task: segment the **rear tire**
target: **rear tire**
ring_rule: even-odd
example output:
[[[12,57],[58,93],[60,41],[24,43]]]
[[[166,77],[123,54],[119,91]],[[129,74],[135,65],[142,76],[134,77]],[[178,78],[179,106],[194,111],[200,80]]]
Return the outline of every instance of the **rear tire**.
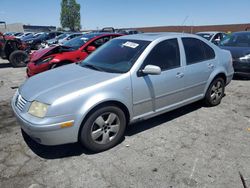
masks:
[[[84,147],[91,151],[96,152],[100,152],[108,149],[113,147],[119,143],[122,140],[126,126],[126,118],[124,112],[119,108],[115,106],[104,106],[106,107],[101,107],[92,113],[90,115],[84,123],[79,135],[79,140]]]
[[[220,104],[221,100],[224,95],[225,86],[225,82],[223,78],[219,77],[218,77],[214,79],[210,85],[206,93],[204,101],[207,106],[215,106],[219,104]]]
[[[13,52],[10,55],[9,60],[12,66],[15,67],[25,67],[27,65],[28,59],[28,54],[25,52],[21,50],[17,50]]]

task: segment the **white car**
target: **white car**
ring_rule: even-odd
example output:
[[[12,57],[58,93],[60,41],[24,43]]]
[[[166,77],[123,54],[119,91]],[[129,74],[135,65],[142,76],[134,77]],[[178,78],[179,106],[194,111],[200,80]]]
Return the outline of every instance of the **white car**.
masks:
[[[204,31],[206,32],[201,32],[195,33],[198,35],[217,45],[226,35],[227,37],[227,34],[223,32],[213,31]]]

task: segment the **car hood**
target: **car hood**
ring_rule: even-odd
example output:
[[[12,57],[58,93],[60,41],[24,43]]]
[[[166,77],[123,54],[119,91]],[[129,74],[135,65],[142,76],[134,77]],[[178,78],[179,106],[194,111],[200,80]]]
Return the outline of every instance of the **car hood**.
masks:
[[[32,61],[37,61],[39,59],[48,55],[49,53],[50,52],[59,47],[57,46],[51,46],[51,47],[38,50],[33,53],[31,57],[31,61],[34,62]]]
[[[250,54],[250,47],[239,47],[223,46],[218,46],[223,49],[228,50],[230,51],[233,58],[234,59],[236,59],[244,56],[248,54]]]
[[[89,88],[97,84],[100,84],[116,77],[118,77],[122,74],[102,72],[82,67],[77,64],[70,64],[38,74],[26,80],[26,82],[19,88],[19,92],[22,96],[22,97],[28,101],[32,101],[37,100],[48,104],[52,104],[55,100],[61,97],[80,90],[81,89]]]
[[[38,50],[31,55],[31,57],[30,61],[33,62],[34,62],[44,57],[55,54],[62,52],[67,52],[76,50],[74,49],[66,46],[54,45],[47,48],[46,48]]]
[[[45,42],[49,43],[53,43],[57,41],[57,39],[55,38],[48,40]]]

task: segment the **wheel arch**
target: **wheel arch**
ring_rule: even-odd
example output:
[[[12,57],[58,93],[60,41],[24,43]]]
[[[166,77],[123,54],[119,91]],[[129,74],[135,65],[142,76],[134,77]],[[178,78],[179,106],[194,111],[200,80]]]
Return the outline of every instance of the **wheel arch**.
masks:
[[[227,79],[226,74],[225,72],[221,70],[222,71],[215,72],[212,74],[211,74],[209,78],[206,86],[204,92],[204,97],[205,95],[205,94],[210,85],[216,78],[220,77],[224,80],[225,84],[227,83]]]
[[[78,134],[78,139],[79,141],[81,131],[84,124],[88,118],[95,110],[104,106],[110,105],[111,106],[115,106],[119,108],[124,112],[126,119],[126,126],[129,123],[130,119],[130,113],[126,105],[123,103],[117,100],[109,100],[107,101],[103,101],[93,106],[86,114],[83,118],[81,122],[80,129],[79,127]]]

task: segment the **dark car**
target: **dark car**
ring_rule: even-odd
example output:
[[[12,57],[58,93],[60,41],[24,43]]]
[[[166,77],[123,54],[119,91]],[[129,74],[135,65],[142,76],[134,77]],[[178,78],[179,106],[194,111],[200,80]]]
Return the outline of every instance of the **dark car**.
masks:
[[[52,32],[48,33],[39,33],[33,37],[26,40],[23,40],[30,45],[30,48],[36,50],[40,48],[41,47],[41,43],[47,40],[52,39],[61,34],[63,33],[61,32]]]
[[[248,31],[244,31],[240,32],[236,32],[226,37],[220,42],[219,47],[230,51],[232,55],[233,60],[233,64],[234,70],[236,75],[245,76],[249,77],[250,75],[250,32]]]

